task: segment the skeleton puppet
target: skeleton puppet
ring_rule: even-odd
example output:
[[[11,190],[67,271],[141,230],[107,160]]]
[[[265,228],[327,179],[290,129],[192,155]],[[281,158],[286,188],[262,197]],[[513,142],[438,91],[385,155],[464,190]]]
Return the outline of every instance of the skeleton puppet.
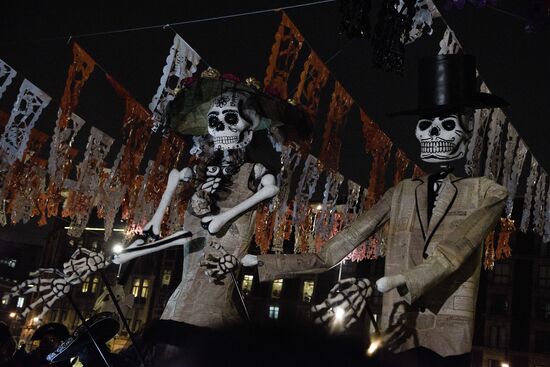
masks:
[[[343,258],[389,220],[389,231],[386,243],[385,276],[376,282],[376,288],[384,294],[382,314],[378,320],[386,338],[386,347],[395,353],[418,347],[425,347],[443,357],[465,355],[471,351],[475,307],[482,254],[481,243],[501,214],[507,194],[506,189],[486,178],[457,178],[445,167],[444,171],[418,178],[405,180],[387,191],[375,205],[325,244],[318,254],[246,256],[242,265],[251,266],[257,264],[261,281],[296,275],[322,272],[338,264]],[[419,65],[419,108],[401,113],[421,115],[417,124],[416,135],[421,147],[421,159],[433,163],[445,163],[463,157],[469,137],[468,124],[472,110],[476,108],[505,106],[506,102],[495,96],[475,92],[475,58],[465,55],[441,55],[422,59]],[[318,321],[328,321],[337,305],[344,311],[344,324],[350,325],[360,314],[373,285],[366,279],[340,281],[324,302],[313,309],[322,313]]]
[[[169,175],[166,189],[154,215],[144,228],[148,238],[140,238],[111,259],[118,264],[177,245],[184,245],[184,262],[183,279],[169,300],[161,318],[181,321],[198,326],[217,327],[241,320],[231,300],[234,286],[230,279],[225,279],[225,275],[237,269],[240,260],[247,252],[254,230],[254,213],[252,209],[259,203],[276,195],[278,191],[274,177],[261,163],[245,161],[246,149],[252,141],[254,129],[280,126],[287,121],[298,124],[305,123],[302,113],[285,101],[263,94],[253,86],[220,77],[209,69],[201,78],[191,80],[170,105],[169,122],[178,133],[189,135],[206,135],[195,139],[198,164],[192,168],[187,167],[179,171],[174,168]],[[13,289],[13,294],[45,291],[47,294],[39,298],[43,315],[56,300],[69,292],[70,286],[82,282],[89,274],[110,264],[111,260],[106,258],[100,253],[91,253],[89,258],[77,260],[72,258],[64,267],[71,271],[60,273],[51,268],[48,288],[41,284],[41,273],[31,274],[34,278]],[[196,189],[188,206],[183,230],[158,240],[162,220],[179,182],[193,180]],[[94,263],[90,265],[90,259],[97,259]],[[35,302],[31,308],[40,306]]]

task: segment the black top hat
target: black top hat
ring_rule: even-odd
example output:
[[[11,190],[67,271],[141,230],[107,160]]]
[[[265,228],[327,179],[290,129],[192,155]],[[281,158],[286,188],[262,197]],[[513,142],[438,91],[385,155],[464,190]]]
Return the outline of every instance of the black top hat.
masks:
[[[109,312],[103,312],[95,315],[86,321],[87,327],[83,324],[78,327],[69,338],[64,341],[55,351],[47,356],[47,360],[53,363],[55,363],[67,360],[75,356],[86,346],[93,342],[88,332],[88,327],[94,338],[100,345],[105,343],[115,336],[118,333],[120,325],[118,317],[114,314]]]
[[[484,108],[506,107],[510,104],[501,98],[491,94],[478,92],[476,80],[476,64],[474,56],[461,54],[450,54],[425,57],[420,60],[418,70],[418,103],[417,108],[388,114],[389,116],[408,115],[434,116],[458,110],[465,107],[477,109]]]
[[[48,323],[39,327],[33,335],[31,340],[41,340],[45,335],[50,334],[54,335],[61,340],[63,340],[69,337],[69,332],[67,328],[63,324],[57,323]]]

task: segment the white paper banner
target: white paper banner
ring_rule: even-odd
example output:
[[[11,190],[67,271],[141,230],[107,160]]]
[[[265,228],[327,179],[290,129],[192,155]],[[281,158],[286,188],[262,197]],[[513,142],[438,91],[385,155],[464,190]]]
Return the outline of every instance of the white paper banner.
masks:
[[[6,160],[10,165],[17,159],[21,159],[26,148],[30,133],[42,111],[51,101],[50,97],[26,79],[25,79],[21,85],[16,101],[14,105],[3,135],[0,139],[0,149],[6,153]]]
[[[14,78],[17,74],[15,70],[2,60],[0,58],[0,98],[1,100],[3,94],[11,83]]]
[[[521,221],[520,230],[525,233],[529,229],[533,197],[534,193],[533,192],[536,187],[538,179],[538,163],[535,158],[531,154],[531,161],[530,172],[526,184],[526,190],[524,200],[523,211]]]
[[[175,97],[176,89],[182,80],[193,75],[197,71],[197,66],[200,61],[200,57],[179,35],[175,35],[174,42],[166,59],[166,64],[163,69],[163,74],[160,80],[160,84],[149,106],[153,114],[155,122],[153,129],[155,131],[158,129],[167,105]]]

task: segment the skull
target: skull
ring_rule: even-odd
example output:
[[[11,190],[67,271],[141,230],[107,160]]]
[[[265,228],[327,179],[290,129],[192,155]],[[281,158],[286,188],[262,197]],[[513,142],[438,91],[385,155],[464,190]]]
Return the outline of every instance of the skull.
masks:
[[[213,138],[214,145],[215,149],[222,150],[235,149],[242,148],[248,145],[252,139],[254,124],[243,116],[244,107],[248,99],[248,94],[234,92],[225,92],[214,99],[212,106],[208,112],[208,132]],[[255,116],[252,110],[245,110],[250,113]]]
[[[423,118],[419,120],[416,129],[416,136],[420,143],[421,149],[421,159],[426,162],[434,163],[450,161],[462,158],[465,154],[469,136],[468,132],[464,130],[460,120],[460,116],[456,114],[440,116],[429,119]]]

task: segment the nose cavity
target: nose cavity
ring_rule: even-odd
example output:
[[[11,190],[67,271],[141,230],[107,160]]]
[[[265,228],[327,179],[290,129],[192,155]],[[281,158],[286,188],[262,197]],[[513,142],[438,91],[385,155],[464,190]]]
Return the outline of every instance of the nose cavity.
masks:
[[[431,128],[429,132],[430,136],[439,136],[440,133],[439,128],[438,128],[435,126]]]
[[[223,131],[225,130],[225,126],[223,122],[221,121],[219,121],[216,126],[216,131]]]

